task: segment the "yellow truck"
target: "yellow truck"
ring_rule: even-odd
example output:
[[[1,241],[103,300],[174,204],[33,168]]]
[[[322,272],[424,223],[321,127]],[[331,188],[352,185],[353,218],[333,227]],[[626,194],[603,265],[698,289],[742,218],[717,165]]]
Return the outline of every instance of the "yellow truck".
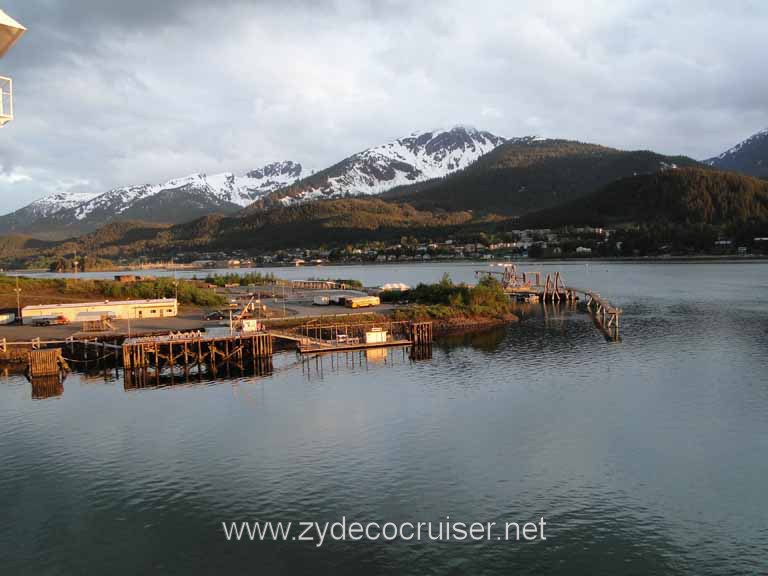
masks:
[[[363,296],[361,297],[357,297],[347,298],[345,302],[345,306],[352,309],[358,308],[376,306],[380,304],[380,298],[377,296]]]

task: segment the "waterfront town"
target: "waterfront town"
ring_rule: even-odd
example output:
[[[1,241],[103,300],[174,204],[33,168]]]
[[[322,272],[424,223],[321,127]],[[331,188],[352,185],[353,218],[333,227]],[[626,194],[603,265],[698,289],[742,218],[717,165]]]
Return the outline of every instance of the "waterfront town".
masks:
[[[536,259],[644,257],[649,256],[644,247],[622,238],[622,234],[610,229],[595,227],[580,227],[566,230],[540,229],[515,230],[505,234],[491,236],[481,233],[468,238],[434,241],[404,236],[397,242],[368,242],[349,245],[343,248],[297,248],[257,254],[242,250],[222,252],[178,252],[174,261],[191,267],[212,268],[282,265],[317,265],[327,263],[375,263],[473,260],[480,261]],[[717,236],[706,243],[709,248],[706,253],[717,256],[760,256],[768,254],[768,237],[756,237],[746,240]],[[659,246],[652,256],[659,257],[699,255],[703,252],[680,252],[671,244]]]

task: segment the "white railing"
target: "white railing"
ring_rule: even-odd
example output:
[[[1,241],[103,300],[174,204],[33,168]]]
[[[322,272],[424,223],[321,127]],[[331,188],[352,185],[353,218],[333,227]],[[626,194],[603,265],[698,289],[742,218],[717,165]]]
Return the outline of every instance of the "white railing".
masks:
[[[0,126],[2,126],[13,119],[13,99],[12,80],[9,78],[0,76]]]

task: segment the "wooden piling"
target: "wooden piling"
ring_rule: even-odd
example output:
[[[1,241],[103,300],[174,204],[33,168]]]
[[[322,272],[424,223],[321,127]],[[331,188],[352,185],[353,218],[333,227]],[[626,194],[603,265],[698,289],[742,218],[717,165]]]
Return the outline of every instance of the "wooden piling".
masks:
[[[61,370],[68,370],[68,366],[62,355],[61,348],[52,348],[50,349],[39,349],[30,351],[28,357],[28,369],[30,377],[54,375],[58,375]]]

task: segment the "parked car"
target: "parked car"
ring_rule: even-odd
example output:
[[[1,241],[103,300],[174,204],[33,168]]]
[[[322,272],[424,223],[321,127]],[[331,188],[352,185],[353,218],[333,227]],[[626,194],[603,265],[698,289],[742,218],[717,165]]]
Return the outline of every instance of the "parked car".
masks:
[[[33,321],[33,326],[42,326],[63,325],[70,324],[69,320],[65,317],[60,315],[61,316],[54,317],[40,318]]]
[[[228,316],[228,315],[221,311],[215,311],[207,314],[205,317],[206,320],[223,320],[229,317]]]

